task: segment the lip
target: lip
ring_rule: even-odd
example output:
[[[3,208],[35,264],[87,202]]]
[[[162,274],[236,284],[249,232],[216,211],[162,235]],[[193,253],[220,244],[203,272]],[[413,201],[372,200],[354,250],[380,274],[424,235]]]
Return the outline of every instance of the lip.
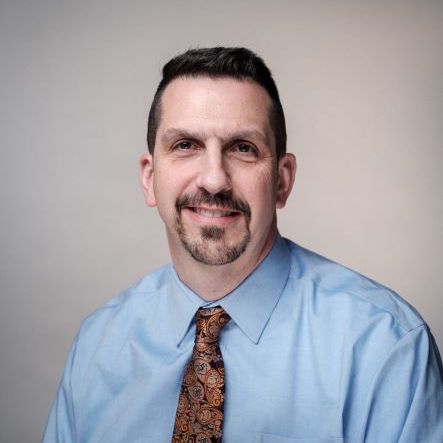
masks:
[[[211,207],[197,206],[186,206],[182,208],[182,212],[184,212],[190,217],[198,222],[207,224],[220,225],[224,225],[236,221],[243,214],[239,211],[230,209],[230,208]]]

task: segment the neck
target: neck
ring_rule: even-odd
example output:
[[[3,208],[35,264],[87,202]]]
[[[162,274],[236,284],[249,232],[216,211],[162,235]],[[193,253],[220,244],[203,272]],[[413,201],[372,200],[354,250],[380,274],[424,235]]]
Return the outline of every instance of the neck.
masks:
[[[197,261],[191,257],[187,251],[171,251],[172,260],[176,271],[181,281],[189,287],[203,299],[209,301],[219,300],[227,295],[240,285],[259,265],[267,255],[273,245],[277,232],[276,227],[270,231],[266,240],[254,249],[252,244],[250,250],[246,250],[238,259],[231,263],[224,265],[208,265]]]

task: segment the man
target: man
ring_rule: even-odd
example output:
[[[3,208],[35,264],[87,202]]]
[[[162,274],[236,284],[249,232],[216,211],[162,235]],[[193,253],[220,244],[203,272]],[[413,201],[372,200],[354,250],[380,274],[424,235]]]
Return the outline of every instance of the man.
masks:
[[[415,310],[390,290],[345,268],[283,239],[277,231],[276,208],[283,208],[292,189],[296,167],[294,155],[287,153],[284,115],[271,73],[260,58],[245,48],[210,48],[187,51],[167,63],[151,108],[148,127],[149,152],[141,157],[141,179],[147,205],[157,208],[165,224],[172,264],[146,277],[86,319],[74,343],[46,429],[44,442],[221,442],[231,443],[266,442],[443,442],[443,390],[441,360],[429,330]]]

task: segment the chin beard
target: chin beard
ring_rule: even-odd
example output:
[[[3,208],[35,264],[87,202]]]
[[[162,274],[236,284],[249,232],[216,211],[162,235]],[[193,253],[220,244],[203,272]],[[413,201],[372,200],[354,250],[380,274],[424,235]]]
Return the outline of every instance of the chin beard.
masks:
[[[184,247],[196,261],[208,265],[223,265],[231,263],[238,259],[242,255],[250,241],[250,233],[248,228],[241,239],[234,245],[228,245],[225,238],[225,232],[224,228],[212,227],[202,227],[200,230],[200,238],[195,240],[190,239],[182,229],[178,231],[181,242]]]

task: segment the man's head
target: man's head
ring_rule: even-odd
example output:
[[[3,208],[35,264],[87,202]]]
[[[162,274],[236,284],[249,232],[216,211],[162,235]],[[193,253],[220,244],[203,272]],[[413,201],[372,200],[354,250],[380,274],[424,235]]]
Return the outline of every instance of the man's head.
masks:
[[[264,88],[268,94],[272,103],[269,112],[270,123],[274,134],[277,158],[281,157],[286,151],[286,132],[285,119],[277,88],[270,71],[262,59],[248,49],[239,47],[215,47],[209,48],[192,49],[171,59],[163,68],[163,77],[156,91],[151,107],[148,120],[148,130],[147,139],[149,151],[153,155],[157,132],[162,113],[161,100],[165,88],[175,79],[183,77],[231,78],[241,80],[252,80]]]
[[[284,206],[293,184],[295,169],[294,155],[285,153],[285,135],[283,114],[275,85],[265,64],[249,50],[214,48],[192,51],[177,57],[167,64],[150,113],[150,152],[143,155],[141,162],[141,177],[147,205],[157,207],[166,227],[171,254],[175,263],[188,261],[191,256],[196,262],[208,265],[226,265],[234,262],[243,269],[261,260],[272,244],[276,231],[276,209]],[[198,70],[194,72],[189,58],[195,58]],[[210,70],[211,74],[201,74],[202,66]],[[231,53],[236,53],[227,64],[227,55]],[[228,69],[238,75],[226,75]],[[245,54],[245,59],[239,58],[238,53]]]

